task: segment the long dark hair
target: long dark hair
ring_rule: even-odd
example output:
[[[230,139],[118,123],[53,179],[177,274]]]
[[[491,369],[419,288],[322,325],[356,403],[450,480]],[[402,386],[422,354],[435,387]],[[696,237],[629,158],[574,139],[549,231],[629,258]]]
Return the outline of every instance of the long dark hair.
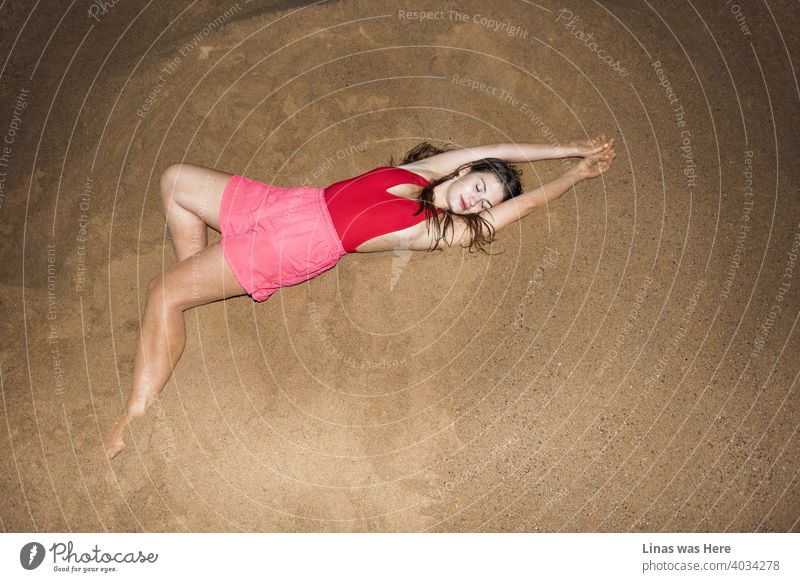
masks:
[[[462,169],[469,168],[469,173],[476,172],[493,173],[504,187],[504,201],[522,194],[520,179],[522,172],[501,158],[486,158],[462,164],[454,172],[432,181],[422,189],[419,198],[419,208],[414,214],[424,213],[429,233],[432,224],[435,230],[435,242],[429,250],[434,250],[447,233],[453,233],[453,213],[443,208],[443,215],[439,214],[433,200],[435,187],[457,176]],[[465,221],[470,232],[469,252],[472,253],[474,249],[487,252],[484,246],[494,241],[495,230],[491,224],[478,214],[457,215]],[[449,150],[449,147],[439,148],[426,141],[419,144],[407,152],[400,165],[409,164]],[[388,166],[396,166],[394,159],[390,158]],[[487,230],[489,237],[484,234]]]

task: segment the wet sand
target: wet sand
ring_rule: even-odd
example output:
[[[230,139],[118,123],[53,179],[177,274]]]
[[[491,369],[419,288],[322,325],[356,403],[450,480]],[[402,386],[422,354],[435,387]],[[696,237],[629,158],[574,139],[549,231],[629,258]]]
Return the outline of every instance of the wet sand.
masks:
[[[3,59],[0,119],[0,226],[3,240],[0,367],[3,403],[0,443],[0,527],[5,531],[648,531],[800,532],[798,348],[800,217],[798,201],[798,15],[793,3],[573,3],[438,3],[430,16],[423,5],[385,2],[251,3],[121,3],[90,13],[81,8],[2,6]],[[246,296],[187,311],[187,347],[163,395],[127,436],[128,449],[109,463],[103,441],[129,395],[139,324],[150,278],[175,264],[158,193],[159,175],[171,163],[186,161],[282,185],[326,185],[396,159],[422,139],[464,146],[505,141],[562,143],[604,132],[617,136],[615,168],[499,234],[490,257],[459,251],[345,256],[334,270],[258,304]],[[521,164],[527,190],[559,174],[561,161]]]

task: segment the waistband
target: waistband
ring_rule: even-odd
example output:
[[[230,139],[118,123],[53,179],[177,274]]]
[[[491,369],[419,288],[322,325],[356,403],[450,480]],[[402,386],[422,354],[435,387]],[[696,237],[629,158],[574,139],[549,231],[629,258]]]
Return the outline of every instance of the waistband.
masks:
[[[314,197],[319,205],[319,211],[322,216],[327,233],[332,245],[336,248],[339,255],[340,256],[347,254],[344,248],[338,233],[335,228],[325,197],[325,188],[310,188],[315,191],[314,193]]]

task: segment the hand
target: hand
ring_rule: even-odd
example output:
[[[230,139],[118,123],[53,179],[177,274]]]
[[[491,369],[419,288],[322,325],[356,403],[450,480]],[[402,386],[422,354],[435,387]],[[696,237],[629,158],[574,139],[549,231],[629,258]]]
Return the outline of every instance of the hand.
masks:
[[[608,147],[613,147],[615,141],[613,137],[609,139],[605,134],[600,134],[599,136],[591,140],[577,141],[573,141],[568,144],[569,146],[574,152],[573,156],[578,157],[585,157],[603,152]]]
[[[610,169],[616,156],[613,146],[613,137],[604,149],[597,153],[586,157],[571,169],[577,174],[579,179],[596,178]]]

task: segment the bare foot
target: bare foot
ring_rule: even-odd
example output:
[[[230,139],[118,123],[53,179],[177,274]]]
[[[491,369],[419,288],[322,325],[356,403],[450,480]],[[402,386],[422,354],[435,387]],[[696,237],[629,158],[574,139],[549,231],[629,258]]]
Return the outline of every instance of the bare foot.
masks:
[[[609,139],[605,134],[601,134],[595,138],[590,140],[574,141],[569,144],[575,151],[575,156],[580,157],[586,157],[603,152],[606,148],[613,147],[615,141],[613,137]]]
[[[113,428],[109,439],[109,443],[106,447],[105,451],[107,459],[110,460],[125,448],[125,444],[123,438],[125,427],[129,424],[130,420],[127,413],[123,413]]]
[[[107,445],[105,451],[107,459],[110,460],[125,448],[125,444],[123,440],[123,435],[124,429],[127,424],[127,415],[123,414],[118,420],[113,429]]]
[[[609,170],[613,164],[616,154],[613,145],[613,138],[610,144],[599,153],[587,157],[580,161],[573,169],[579,174],[582,179],[593,178],[597,177]]]

